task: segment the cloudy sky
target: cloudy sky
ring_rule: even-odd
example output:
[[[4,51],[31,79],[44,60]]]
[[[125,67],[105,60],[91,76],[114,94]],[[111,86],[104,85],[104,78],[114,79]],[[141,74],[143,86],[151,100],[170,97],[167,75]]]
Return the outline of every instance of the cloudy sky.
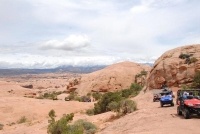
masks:
[[[168,50],[176,47],[191,44],[200,43],[200,0],[0,0],[0,68],[52,68],[63,65],[85,66],[92,65],[107,65],[118,62],[128,60],[143,63],[147,62],[152,63],[163,53]]]

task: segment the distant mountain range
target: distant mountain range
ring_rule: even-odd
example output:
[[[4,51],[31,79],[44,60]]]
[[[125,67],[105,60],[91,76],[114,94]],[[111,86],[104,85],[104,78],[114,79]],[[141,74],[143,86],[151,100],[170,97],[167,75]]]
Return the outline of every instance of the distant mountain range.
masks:
[[[0,77],[7,76],[21,75],[26,74],[36,74],[53,73],[68,73],[66,72],[71,73],[89,73],[100,70],[106,67],[106,65],[98,65],[94,66],[61,66],[56,68],[50,69],[0,69]],[[143,63],[141,64],[145,64],[150,66],[153,66],[153,64],[149,63]]]
[[[68,73],[66,72],[75,73],[90,73],[104,68],[107,66],[90,66],[86,67],[78,66],[80,67],[76,66],[78,67],[70,66],[63,66],[59,67],[51,69],[0,69],[0,75],[1,77],[4,76],[22,75],[25,74],[36,74],[53,73]]]

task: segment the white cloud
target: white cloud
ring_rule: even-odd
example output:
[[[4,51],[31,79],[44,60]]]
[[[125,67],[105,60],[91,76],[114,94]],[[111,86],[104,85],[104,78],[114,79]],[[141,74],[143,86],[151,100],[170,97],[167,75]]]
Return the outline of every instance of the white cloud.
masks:
[[[48,68],[55,68],[61,66],[65,66],[69,65],[76,66],[82,66],[109,65],[117,62],[126,61],[130,61],[142,63],[153,63],[153,62],[155,59],[155,57],[142,57],[144,58],[139,57],[135,58],[129,57],[123,57],[117,56],[119,57],[113,56],[65,56],[67,57],[51,56],[34,55],[28,54],[21,54],[17,53],[13,55],[4,55],[0,54],[0,68],[30,68],[34,69],[41,68],[41,69]]]
[[[66,39],[59,41],[61,40],[50,40],[43,43],[42,42],[41,48],[44,49],[59,49],[63,50],[70,51],[78,49],[84,48],[90,45],[90,41],[88,37],[85,35],[70,35],[69,37],[65,38]]]
[[[99,63],[99,62],[107,64],[123,60],[130,60],[142,62],[153,62],[154,59],[166,51],[175,47],[188,44],[198,43],[200,32],[199,28],[200,22],[200,8],[198,8],[200,1],[196,0],[191,1],[187,0],[127,0],[123,1],[117,0],[104,1],[98,0],[86,0],[82,1],[74,0],[59,0],[59,2],[55,0],[17,0],[17,2],[11,6],[12,0],[7,0],[2,3],[0,2],[0,16],[0,52],[4,53],[7,57],[1,58],[1,61],[12,63],[12,65],[30,67],[53,67],[62,64],[78,64],[82,65]],[[28,58],[24,58],[19,55],[19,53],[32,56]],[[15,44],[22,41],[26,42],[22,47],[18,47],[20,43]],[[30,58],[32,57],[39,57],[37,58]],[[39,47],[43,49],[38,49]],[[11,55],[8,60],[9,55]]]

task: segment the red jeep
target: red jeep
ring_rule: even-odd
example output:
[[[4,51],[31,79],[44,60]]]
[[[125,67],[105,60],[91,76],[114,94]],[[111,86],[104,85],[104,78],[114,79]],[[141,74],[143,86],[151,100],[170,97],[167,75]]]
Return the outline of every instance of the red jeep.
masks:
[[[178,105],[177,110],[177,114],[179,115],[183,115],[185,119],[189,119],[191,116],[191,115],[195,114],[199,116],[200,116],[200,90],[178,90],[177,93],[177,103]]]

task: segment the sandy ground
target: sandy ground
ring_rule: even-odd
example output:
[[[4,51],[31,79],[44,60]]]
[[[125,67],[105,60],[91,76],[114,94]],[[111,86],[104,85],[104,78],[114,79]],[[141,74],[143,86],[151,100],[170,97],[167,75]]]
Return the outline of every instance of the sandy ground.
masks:
[[[194,117],[190,119],[187,120],[182,117],[178,116],[176,112],[177,104],[173,107],[165,107],[161,108],[159,102],[153,102],[152,99],[152,94],[150,91],[146,93],[141,92],[140,95],[133,99],[137,101],[138,106],[138,110],[135,112],[125,116],[113,122],[100,132],[98,133],[101,134],[153,134],[179,134],[177,133],[186,134],[198,134],[200,133],[199,129],[200,117]]]
[[[79,119],[84,119],[94,123],[99,126],[108,120],[114,113],[110,112],[103,114],[93,116],[89,116],[85,114],[85,110],[93,108],[95,102],[88,102],[68,101],[64,101],[63,98],[69,94],[64,93],[59,96],[60,100],[38,99],[34,98],[30,98],[24,97],[25,95],[35,93],[37,94],[42,93],[56,91],[65,91],[67,83],[69,82],[65,79],[53,76],[53,78],[48,75],[47,76],[39,75],[37,78],[36,76],[26,79],[21,77],[7,78],[0,79],[0,124],[4,124],[3,130],[0,130],[0,134],[47,134],[48,119],[49,120],[48,114],[51,109],[54,109],[56,113],[56,119],[60,119],[64,113],[65,114],[73,113],[75,114],[73,122]],[[19,119],[24,116],[28,119],[26,122],[21,124],[17,123]],[[33,84],[33,89],[24,88],[20,86],[26,84]],[[44,88],[37,88],[42,87]]]

